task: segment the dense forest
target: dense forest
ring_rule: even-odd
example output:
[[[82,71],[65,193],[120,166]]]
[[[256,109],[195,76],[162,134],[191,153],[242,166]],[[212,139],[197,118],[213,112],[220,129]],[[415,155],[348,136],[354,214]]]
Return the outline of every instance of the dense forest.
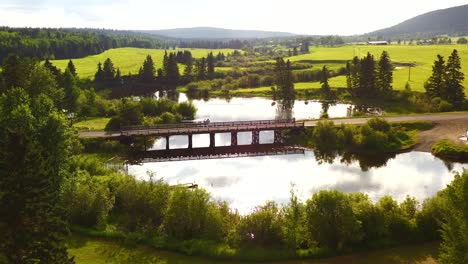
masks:
[[[168,41],[151,37],[146,37],[130,33],[126,35],[122,32],[107,30],[50,29],[42,28],[18,28],[0,27],[0,61],[3,61],[10,53],[14,53],[22,57],[36,57],[42,59],[54,59],[77,58],[100,53],[109,49],[123,47],[152,48],[160,48],[171,43]]]

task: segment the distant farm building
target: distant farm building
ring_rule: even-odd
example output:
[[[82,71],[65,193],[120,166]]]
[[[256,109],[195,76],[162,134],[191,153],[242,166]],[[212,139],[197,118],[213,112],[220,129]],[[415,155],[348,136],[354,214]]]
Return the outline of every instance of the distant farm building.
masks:
[[[368,41],[367,44],[370,45],[389,45],[389,42],[387,41]]]

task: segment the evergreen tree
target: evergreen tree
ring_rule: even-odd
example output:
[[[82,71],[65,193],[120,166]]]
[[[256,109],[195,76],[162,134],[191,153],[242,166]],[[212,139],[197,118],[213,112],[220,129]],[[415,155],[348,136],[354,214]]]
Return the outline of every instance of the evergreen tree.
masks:
[[[68,64],[67,65],[67,69],[69,69],[69,70],[73,75],[73,76],[77,77],[76,69],[72,61],[73,60],[69,60]]]
[[[50,70],[50,71],[55,77],[58,83],[61,83],[59,82],[61,75],[61,70],[56,67],[47,59],[46,58],[44,65],[46,68]]]
[[[393,74],[391,61],[389,56],[387,52],[383,51],[380,58],[377,70],[376,79],[377,83],[377,88],[380,94],[386,95],[390,94],[392,90]]]
[[[210,52],[207,57],[207,76],[210,80],[214,78],[215,72],[215,62],[214,57],[212,52]]]
[[[457,109],[461,109],[463,102],[465,98],[463,82],[464,80],[464,75],[461,71],[461,67],[460,58],[456,49],[455,49],[449,57],[447,63],[446,68],[445,81],[446,95],[442,97],[449,102]]]
[[[22,64],[22,62],[18,55],[10,54],[3,63],[2,68],[3,86],[6,90],[10,89],[14,87],[23,87],[25,79],[25,70]]]
[[[163,59],[163,67],[162,67],[164,74],[164,76],[167,76],[167,72],[169,68],[169,59],[168,54],[166,49]]]
[[[362,58],[360,62],[359,83],[359,87],[357,90],[357,97],[374,97],[377,93],[376,88],[375,65],[375,61],[373,56],[369,52],[366,57]]]
[[[277,58],[275,66],[275,80],[276,90],[278,94],[279,99],[287,101],[294,100],[295,98],[295,93],[292,72],[290,65],[290,61],[285,62],[283,58]]]
[[[104,79],[104,74],[102,68],[102,64],[99,62],[97,66],[98,66],[98,69],[96,73],[95,74],[95,81],[98,82],[98,83],[103,81]]]
[[[167,67],[169,67],[166,70],[166,79],[169,85],[173,87],[177,86],[179,81],[180,75],[178,66],[177,62],[177,58],[175,53],[170,53],[168,57]]]
[[[70,158],[70,139],[71,133],[62,114],[55,107],[48,95],[42,94],[31,96],[22,88],[13,88],[0,97],[0,205],[0,232],[2,236],[0,243],[0,252],[4,252],[8,263],[42,263],[61,264],[74,263],[68,256],[64,241],[67,231],[65,211],[62,205],[61,193],[67,174],[67,163]]]
[[[103,80],[106,82],[113,82],[115,79],[115,69],[113,64],[109,57],[107,58],[104,63],[103,68]]]
[[[188,82],[192,81],[192,76],[193,66],[192,61],[189,61],[186,65],[186,66],[184,70],[183,76],[185,81]]]
[[[199,59],[201,60],[197,60],[196,64],[197,80],[205,80],[207,76],[206,65],[206,59],[204,58]]]
[[[328,69],[327,66],[323,66],[322,70],[320,83],[322,84],[321,87],[321,89],[322,99],[327,100],[332,100],[332,93],[331,88],[329,84],[329,80],[330,74]]]
[[[346,79],[347,89],[350,90],[353,88],[352,85],[352,67],[350,61],[347,61],[346,65],[345,69],[346,67]]]
[[[143,64],[142,68],[140,68],[139,76],[142,81],[146,83],[151,83],[154,81],[155,77],[156,70],[151,56],[149,55],[148,54]]]
[[[77,101],[80,94],[80,91],[76,83],[76,77],[71,73],[70,69],[67,68],[64,73],[63,76],[64,98],[64,108],[71,112],[76,112],[77,108]]]
[[[446,77],[445,76],[445,62],[442,56],[438,55],[437,54],[437,59],[434,63],[434,64],[432,68],[432,74],[426,82],[424,86],[425,87],[427,96],[430,98],[440,97],[441,99],[442,94],[445,94],[445,89],[446,91],[445,85],[446,85],[445,81]]]
[[[293,50],[293,56],[297,56],[298,54],[297,47],[294,47]]]
[[[351,74],[350,72],[351,80],[351,85],[352,89],[356,90],[360,88],[360,77],[361,67],[361,63],[360,59],[356,56],[355,56],[352,61],[351,68]]]

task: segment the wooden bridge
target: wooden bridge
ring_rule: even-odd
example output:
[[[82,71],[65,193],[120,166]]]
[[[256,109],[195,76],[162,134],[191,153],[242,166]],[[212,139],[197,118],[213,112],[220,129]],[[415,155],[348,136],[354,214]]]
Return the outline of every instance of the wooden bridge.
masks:
[[[282,119],[280,120],[264,120],[246,121],[224,122],[198,123],[172,124],[165,124],[150,126],[133,126],[121,127],[120,135],[124,137],[141,136],[151,136],[166,137],[166,150],[170,150],[169,141],[169,137],[179,135],[188,135],[188,149],[193,149],[192,135],[197,134],[210,134],[210,148],[215,148],[215,133],[231,133],[231,146],[237,146],[237,132],[252,132],[252,145],[259,145],[260,139],[260,131],[274,130],[274,143],[278,144],[282,142],[281,130],[288,129],[304,128],[304,122],[296,122],[295,119]]]
[[[127,163],[132,164],[139,164],[149,162],[157,162],[180,161],[192,160],[213,159],[239,158],[242,157],[254,157],[279,155],[304,154],[305,150],[301,148],[286,146],[279,144],[261,144],[257,145],[248,145],[230,146],[210,147],[187,149],[152,150],[148,151],[141,151],[130,153]]]

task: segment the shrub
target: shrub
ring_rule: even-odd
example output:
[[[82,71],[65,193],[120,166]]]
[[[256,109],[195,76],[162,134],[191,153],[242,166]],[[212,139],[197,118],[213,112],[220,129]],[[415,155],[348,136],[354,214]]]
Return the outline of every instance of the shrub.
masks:
[[[181,115],[183,119],[193,120],[197,111],[197,109],[193,103],[191,102],[182,102],[174,106],[174,108],[175,112]]]
[[[164,214],[166,210],[170,192],[170,187],[162,180],[138,181],[134,178],[129,176],[118,186],[116,193],[115,213],[118,215],[118,224],[125,230],[131,232],[141,232],[150,235],[155,234],[158,228],[163,223]]]
[[[67,206],[69,218],[71,223],[87,227],[94,227],[104,223],[114,203],[114,197],[106,186],[96,180],[93,180],[87,172],[83,171],[77,171],[77,175],[75,176],[78,180],[72,182],[65,188],[64,195],[64,202]]]
[[[308,233],[310,239],[317,242],[319,246],[335,251],[340,251],[346,249],[353,243],[360,240],[362,236],[359,223],[354,215],[349,198],[341,192],[337,191],[321,191],[314,194],[311,199],[307,200],[306,210]]]
[[[164,216],[163,229],[168,237],[173,239],[182,240],[203,238],[213,240],[221,240],[223,232],[222,228],[223,224],[221,215],[214,203],[209,201],[209,196],[207,192],[200,189],[190,190],[186,188],[178,187],[172,190],[168,203],[167,209]]]
[[[284,218],[277,205],[275,202],[268,202],[263,206],[256,207],[252,213],[242,218],[239,224],[238,233],[241,242],[245,244],[252,244],[262,246],[274,246],[283,245],[285,241],[282,229]]]

